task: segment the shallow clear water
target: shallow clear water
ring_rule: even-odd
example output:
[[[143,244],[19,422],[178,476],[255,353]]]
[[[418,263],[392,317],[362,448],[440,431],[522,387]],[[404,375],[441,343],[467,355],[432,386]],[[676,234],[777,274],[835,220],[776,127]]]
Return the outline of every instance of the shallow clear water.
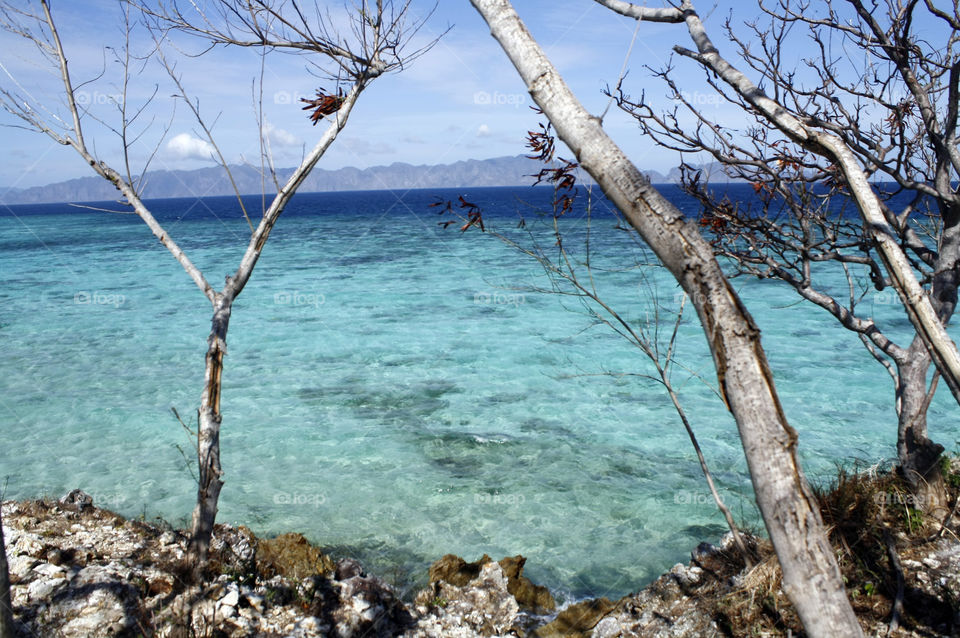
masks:
[[[700,540],[715,540],[726,529],[708,496],[691,446],[661,387],[642,377],[653,369],[641,353],[604,326],[595,326],[575,299],[530,290],[551,286],[538,264],[490,236],[439,228],[433,192],[410,192],[401,201],[391,193],[300,195],[279,223],[250,282],[234,306],[224,380],[222,451],[225,473],[219,521],[247,524],[260,534],[297,530],[341,555],[360,556],[375,572],[423,578],[429,562],[448,552],[464,556],[525,554],[530,578],[570,596],[618,596],[636,589],[685,556]],[[210,305],[138,218],[48,205],[11,208],[0,219],[0,474],[7,498],[55,496],[80,486],[104,506],[128,515],[162,516],[184,526],[194,499],[190,439],[172,415],[171,405],[192,425],[200,394]],[[894,455],[895,427],[891,381],[854,336],[777,284],[735,280],[760,327],[787,414],[798,431],[806,472],[816,480],[829,480],[838,462],[879,462]],[[738,519],[757,521],[734,422],[712,390],[712,364],[696,319],[689,310],[680,330],[678,359],[704,381],[678,368],[673,376],[722,491]],[[604,298],[635,325],[655,317],[649,291],[658,293],[663,315],[676,306],[678,287],[657,269],[630,269],[630,241],[599,203],[593,225],[596,279]],[[167,228],[215,285],[236,267],[244,246],[246,225],[228,198],[154,202]],[[550,192],[540,189],[473,189],[467,197],[485,207],[488,223],[530,243],[516,226],[517,196],[545,205]],[[930,411],[931,436],[953,450],[959,431],[948,393],[940,392]],[[579,255],[585,226],[582,209],[565,219],[566,246]],[[907,319],[882,295],[871,298],[877,314],[906,334]],[[551,255],[553,242],[528,213],[528,224]]]

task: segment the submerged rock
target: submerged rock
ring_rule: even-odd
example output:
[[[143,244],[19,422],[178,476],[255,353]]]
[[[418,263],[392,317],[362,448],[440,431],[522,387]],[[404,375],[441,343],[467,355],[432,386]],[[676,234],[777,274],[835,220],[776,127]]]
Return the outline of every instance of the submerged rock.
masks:
[[[447,554],[432,564],[429,570],[429,581],[431,585],[442,581],[457,587],[465,586],[479,575],[482,565],[493,561],[486,553],[477,561],[468,563],[460,557],[452,554]]]
[[[518,555],[513,557],[505,557],[498,562],[507,579],[509,593],[514,596],[521,608],[540,614],[556,610],[555,600],[546,587],[536,585],[523,575],[523,568],[526,561],[525,557]],[[465,586],[479,575],[483,566],[494,561],[486,553],[477,561],[469,563],[457,555],[448,554],[431,565],[429,572],[429,578],[431,585],[441,581],[459,587]]]
[[[553,621],[535,631],[533,635],[537,638],[586,638],[592,635],[593,630],[604,617],[616,608],[616,604],[606,598],[600,598],[574,604],[561,611]]]
[[[335,568],[333,561],[309,543],[303,535],[298,533],[286,533],[273,539],[259,540],[256,549],[257,566],[262,577],[267,579],[275,575],[282,575],[290,579],[298,580],[319,574],[331,574]]]
[[[508,591],[514,596],[521,607],[540,614],[556,610],[556,602],[547,587],[536,585],[523,575],[523,567],[527,559],[520,555],[512,557],[506,557],[500,560],[499,564],[503,570],[508,580]]]

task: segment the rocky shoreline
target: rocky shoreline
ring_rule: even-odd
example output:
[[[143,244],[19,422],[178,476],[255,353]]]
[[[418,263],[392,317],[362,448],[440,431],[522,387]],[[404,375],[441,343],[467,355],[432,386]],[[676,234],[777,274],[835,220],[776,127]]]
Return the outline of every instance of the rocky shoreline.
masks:
[[[72,638],[109,636],[206,637],[338,637],[472,638],[478,636],[627,638],[636,636],[803,635],[779,584],[779,568],[764,540],[748,538],[757,563],[748,571],[727,538],[717,546],[701,544],[687,565],[679,564],[638,593],[613,601],[604,598],[578,602],[559,609],[549,591],[523,577],[524,557],[517,556],[495,561],[486,556],[472,563],[448,554],[430,568],[429,585],[407,602],[389,585],[351,559],[332,560],[300,535],[292,533],[261,540],[246,528],[216,525],[208,571],[197,579],[184,562],[187,538],[177,530],[132,520],[92,506],[81,492],[57,501],[4,501],[2,515],[18,635]],[[900,553],[906,592],[906,612],[893,632],[888,633],[888,615],[893,601],[866,586],[853,583],[854,601],[867,635],[914,636],[954,635],[960,624],[960,542],[953,535]],[[923,606],[924,614],[909,615],[913,605]]]

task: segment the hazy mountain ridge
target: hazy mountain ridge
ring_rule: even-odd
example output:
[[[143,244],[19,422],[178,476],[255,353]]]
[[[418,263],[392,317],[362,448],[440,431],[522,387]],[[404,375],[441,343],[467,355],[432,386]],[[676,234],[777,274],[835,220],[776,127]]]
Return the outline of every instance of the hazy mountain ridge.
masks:
[[[538,161],[519,155],[480,160],[466,160],[440,165],[414,165],[398,162],[384,166],[376,166],[363,169],[349,167],[333,170],[315,168],[300,188],[300,192],[441,188],[529,185],[533,183],[532,175],[542,168]],[[220,166],[192,170],[154,171],[147,175],[144,198],[194,197],[232,195],[234,191]],[[9,204],[98,201],[118,199],[117,189],[97,175],[28,188],[0,190],[0,203]],[[265,182],[258,170],[250,166],[239,165],[230,167],[241,194],[256,194],[265,189],[269,194],[272,186],[269,176]],[[653,183],[677,183],[680,171],[674,168],[666,176],[649,170],[647,174]],[[289,168],[277,171],[281,184],[295,169]],[[712,172],[723,177],[720,171]]]

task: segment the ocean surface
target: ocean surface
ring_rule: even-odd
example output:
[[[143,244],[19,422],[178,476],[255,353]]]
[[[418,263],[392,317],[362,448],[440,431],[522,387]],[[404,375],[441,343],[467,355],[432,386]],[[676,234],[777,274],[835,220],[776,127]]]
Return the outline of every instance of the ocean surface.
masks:
[[[708,494],[688,438],[643,353],[593,317],[574,296],[551,293],[552,281],[536,261],[490,234],[437,225],[452,217],[429,204],[461,195],[461,190],[299,194],[279,222],[249,283],[234,306],[224,374],[220,521],[247,525],[260,535],[298,530],[336,555],[357,556],[374,571],[409,589],[425,579],[428,563],[449,552],[467,558],[525,554],[528,576],[564,597],[619,596],[636,590],[680,560],[701,540],[716,541],[726,529]],[[57,497],[76,487],[91,493],[100,507],[186,526],[195,496],[191,439],[171,412],[171,406],[193,427],[201,393],[210,304],[138,217],[62,205],[0,208],[0,480],[4,498]],[[783,285],[740,278],[733,281],[759,325],[786,412],[798,432],[805,471],[814,482],[829,482],[839,464],[886,464],[896,453],[892,381],[853,335]],[[588,219],[585,195],[561,221],[563,244],[583,278],[586,238],[590,240],[594,284],[606,302],[665,348],[682,295],[674,282],[616,224],[608,203],[596,197]],[[679,329],[673,378],[725,500],[744,524],[759,525],[735,424],[715,392],[713,366],[696,317],[688,307]],[[234,271],[250,234],[233,198],[155,200],[150,207],[215,286]],[[548,215],[551,191],[542,187],[462,190],[466,199],[483,207],[485,225],[552,259],[559,255]],[[960,432],[949,394],[941,390],[929,410],[931,437],[955,451]],[[894,294],[871,292],[864,301],[897,339],[911,332]],[[691,204],[669,186],[664,192],[691,213]],[[842,292],[846,282],[826,271],[827,284]]]

